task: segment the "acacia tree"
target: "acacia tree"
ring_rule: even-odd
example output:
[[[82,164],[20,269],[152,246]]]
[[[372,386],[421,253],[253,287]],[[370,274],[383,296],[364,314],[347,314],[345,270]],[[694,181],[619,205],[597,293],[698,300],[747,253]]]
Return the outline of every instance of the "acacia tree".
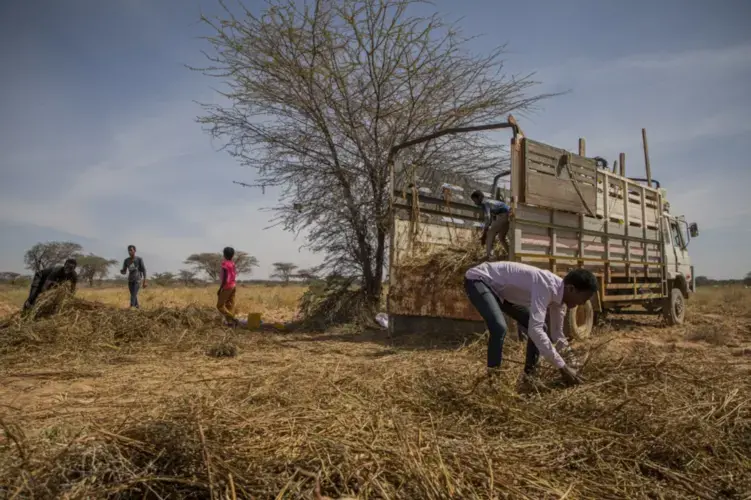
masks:
[[[0,281],[7,281],[11,283],[9,284],[15,284],[17,279],[21,276],[20,273],[12,272],[0,272]]]
[[[272,278],[278,278],[286,284],[288,284],[298,266],[292,263],[286,262],[273,262],[274,271],[271,275]]]
[[[93,286],[94,280],[96,279],[100,281],[108,275],[110,267],[118,264],[118,261],[114,259],[108,259],[92,254],[87,255],[75,255],[78,264],[77,273],[81,278],[89,283],[89,286]]]
[[[389,217],[389,183],[392,146],[443,129],[488,123],[515,110],[526,110],[546,95],[526,95],[532,85],[531,75],[504,77],[502,46],[480,56],[469,53],[467,39],[455,25],[446,24],[437,14],[425,19],[407,13],[416,0],[269,0],[269,7],[258,16],[243,8],[240,16],[226,9],[219,19],[202,18],[214,31],[207,39],[214,50],[203,73],[220,78],[228,85],[223,94],[231,104],[205,105],[205,115],[199,119],[215,137],[225,141],[227,151],[245,165],[256,168],[259,187],[275,186],[281,190],[274,221],[285,229],[297,232],[307,230],[307,247],[326,256],[322,267],[358,278],[370,304],[377,304],[382,290]],[[482,134],[446,135],[400,153],[406,162],[434,169],[469,174],[483,170],[492,172],[505,155],[503,149]]]
[[[216,253],[205,252],[190,255],[183,263],[193,266],[196,272],[202,272],[206,274],[210,280],[215,281],[219,279],[223,257],[222,253]],[[252,273],[253,267],[258,267],[259,264],[257,258],[242,251],[236,251],[234,259],[236,270],[238,275]]]
[[[178,273],[178,279],[184,284],[182,285],[188,286],[194,283],[196,275],[196,272],[188,269],[181,269]]]
[[[25,252],[24,257],[24,262],[27,268],[33,272],[37,272],[50,266],[63,264],[65,260],[78,254],[83,250],[80,244],[72,242],[53,241],[51,242],[37,243]]]
[[[159,286],[167,286],[172,283],[175,279],[174,273],[168,272],[163,272],[161,273],[154,273],[152,276],[152,281],[156,283]]]
[[[315,268],[311,268],[309,269],[301,269],[296,272],[296,277],[306,283],[309,283],[318,279],[319,279],[318,274],[318,270]]]

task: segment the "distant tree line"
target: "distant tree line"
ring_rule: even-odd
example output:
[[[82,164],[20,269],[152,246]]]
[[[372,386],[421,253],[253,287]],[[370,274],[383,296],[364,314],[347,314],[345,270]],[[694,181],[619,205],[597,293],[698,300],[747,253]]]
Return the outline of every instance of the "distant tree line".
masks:
[[[746,286],[751,286],[751,272],[748,272],[744,278],[736,279],[715,279],[704,276],[699,276],[695,278],[695,282],[697,287],[715,286],[721,286],[738,285],[742,284]]]
[[[66,241],[38,242],[24,253],[24,267],[32,273],[24,274],[8,271],[0,271],[0,283],[16,285],[27,284],[32,278],[34,273],[51,266],[61,265],[70,257],[76,258],[78,265],[77,271],[80,279],[92,286],[108,281],[111,268],[120,262],[116,259],[110,259],[90,253],[85,253],[83,247],[78,243]],[[192,286],[219,280],[223,256],[220,252],[204,252],[191,254],[183,261],[189,268],[179,270],[177,273],[163,272],[151,274],[150,282],[159,286],[168,286],[173,285]],[[289,262],[274,262],[270,281],[286,285],[292,282],[310,285],[321,280],[321,268],[300,269],[296,264]],[[739,285],[751,286],[751,270],[744,278],[719,280],[700,275],[695,279],[697,287]],[[252,274],[253,269],[259,266],[259,259],[243,251],[237,251],[234,259],[239,277]],[[246,280],[238,279],[242,283],[269,283],[269,280]],[[123,281],[124,277],[117,275],[113,281]]]
[[[24,253],[24,266],[31,274],[24,274],[8,271],[0,273],[0,282],[14,285],[27,284],[36,272],[52,266],[61,265],[69,258],[75,258],[78,263],[77,272],[81,280],[92,286],[108,281],[112,267],[118,265],[119,261],[84,252],[82,245],[67,241],[38,242]],[[186,287],[219,280],[223,256],[219,253],[204,252],[191,254],[184,261],[188,268],[180,270],[176,273],[164,272],[151,273],[150,280],[153,284],[160,286],[181,285]],[[317,268],[301,269],[295,264],[288,262],[275,262],[271,279],[285,285],[293,281],[309,284],[320,279]],[[243,251],[236,251],[234,260],[239,277],[252,274],[253,269],[259,266],[259,259]],[[116,275],[112,281],[121,282],[125,277]]]

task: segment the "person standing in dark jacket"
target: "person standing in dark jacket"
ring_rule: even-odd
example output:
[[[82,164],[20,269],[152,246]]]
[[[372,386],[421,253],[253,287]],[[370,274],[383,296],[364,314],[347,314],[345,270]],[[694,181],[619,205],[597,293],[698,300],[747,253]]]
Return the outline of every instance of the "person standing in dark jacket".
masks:
[[[136,255],[136,247],[133,245],[129,245],[128,248],[129,257],[124,260],[123,266],[120,272],[124,276],[127,272],[128,278],[128,286],[130,294],[130,308],[139,308],[138,296],[141,286],[147,288],[146,273],[146,269],[142,258]]]
[[[29,296],[23,307],[24,311],[31,309],[35,303],[40,294],[65,282],[69,282],[71,286],[71,292],[75,293],[77,282],[77,275],[75,271],[78,262],[75,259],[71,258],[66,260],[63,266],[54,266],[39,271],[35,273],[31,286]]]

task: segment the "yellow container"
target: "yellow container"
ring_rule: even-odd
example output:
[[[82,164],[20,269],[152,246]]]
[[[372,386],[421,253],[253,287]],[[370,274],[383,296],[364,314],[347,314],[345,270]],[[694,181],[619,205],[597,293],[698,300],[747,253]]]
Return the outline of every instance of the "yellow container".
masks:
[[[251,330],[258,330],[261,326],[261,313],[249,313],[247,320],[247,328]]]

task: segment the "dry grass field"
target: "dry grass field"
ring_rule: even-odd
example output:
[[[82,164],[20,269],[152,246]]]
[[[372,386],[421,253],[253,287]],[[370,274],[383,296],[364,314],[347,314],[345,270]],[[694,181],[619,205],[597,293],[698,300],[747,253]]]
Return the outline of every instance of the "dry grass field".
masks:
[[[285,321],[293,317],[299,299],[306,289],[301,286],[284,286],[240,285],[237,294],[237,314],[246,314],[250,312],[261,312],[265,318],[281,321]],[[210,307],[214,306],[216,299],[216,287],[161,287],[152,285],[140,292],[139,300],[143,308],[148,309],[163,307],[184,307],[189,304]],[[98,301],[114,307],[124,307],[128,305],[129,297],[127,289],[124,285],[119,287],[93,288],[80,288],[78,296],[85,299]],[[0,286],[0,317],[18,309],[28,297],[28,288]]]
[[[516,385],[524,352],[519,343],[507,337],[503,378],[494,386],[474,383],[483,371],[484,339],[445,339],[426,331],[391,340],[382,331],[256,332],[223,328],[213,306],[214,289],[151,288],[141,293],[142,311],[126,311],[127,293],[124,289],[82,289],[78,295],[88,302],[71,303],[56,316],[23,322],[15,317],[0,333],[0,498],[342,498],[439,499],[508,498],[551,499],[659,498],[751,499],[751,290],[736,288],[703,289],[692,299],[686,325],[667,329],[655,317],[614,317],[599,326],[593,338],[577,347],[591,351],[583,373],[588,383],[575,388],[558,387],[552,369],[543,370],[544,385],[534,392],[519,392]],[[290,321],[303,288],[250,286],[239,289],[239,312],[262,312],[266,321]],[[0,316],[9,317],[24,302],[26,290],[0,288]]]

